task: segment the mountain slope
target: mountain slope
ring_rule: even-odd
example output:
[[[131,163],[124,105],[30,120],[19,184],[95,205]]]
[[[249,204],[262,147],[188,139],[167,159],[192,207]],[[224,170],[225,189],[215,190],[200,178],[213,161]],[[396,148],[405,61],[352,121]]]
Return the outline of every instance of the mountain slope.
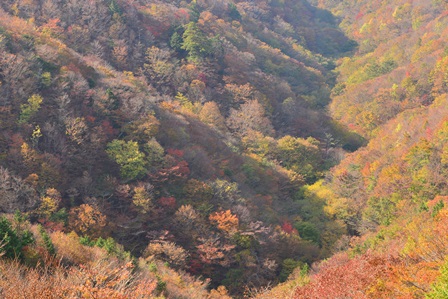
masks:
[[[344,19],[340,24],[347,34],[355,39],[359,43],[358,53],[354,57],[343,59],[338,69],[340,74],[338,87],[333,90],[334,96],[330,108],[334,117],[365,136],[374,136],[378,127],[405,110],[428,105],[438,96],[447,92],[443,77],[446,53],[445,49],[446,37],[446,4],[442,2],[407,1],[359,2],[355,4],[344,1],[337,4],[321,1],[322,5],[333,9],[334,13]]]
[[[39,222],[49,231],[76,232],[82,240],[114,238],[135,256],[161,260],[174,269],[211,279],[208,286],[214,288],[224,285],[231,294],[241,295],[247,285],[258,287],[286,279],[294,265],[309,264],[329,255],[332,245],[345,231],[343,224],[324,210],[324,201],[308,196],[303,186],[315,182],[349,150],[355,150],[364,140],[335,123],[324,113],[335,78],[333,58],[352,49],[354,44],[342,34],[331,14],[301,1],[261,1],[257,3],[216,1],[175,2],[171,1],[2,1],[0,15],[0,81],[1,195],[0,209],[7,214],[21,209],[33,223]],[[158,292],[173,299],[177,293],[166,288]]]
[[[326,261],[314,266],[308,275],[298,273],[289,283],[260,296],[281,296],[287,289],[291,298],[443,298],[446,290],[446,237],[443,233],[446,221],[446,156],[447,97],[444,78],[446,57],[445,44],[446,3],[417,1],[319,1],[320,6],[330,9],[342,19],[341,28],[358,42],[359,48],[353,57],[341,59],[337,69],[340,73],[330,106],[331,114],[353,130],[371,139],[368,145],[349,155],[329,173],[325,181],[308,188],[325,203],[325,210],[334,212],[336,217],[345,223],[349,235],[337,243],[338,253]]]

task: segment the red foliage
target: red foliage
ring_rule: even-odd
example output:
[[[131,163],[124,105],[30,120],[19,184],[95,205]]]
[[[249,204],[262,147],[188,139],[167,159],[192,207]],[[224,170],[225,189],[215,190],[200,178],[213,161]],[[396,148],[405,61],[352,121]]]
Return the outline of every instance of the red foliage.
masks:
[[[81,71],[79,67],[73,63],[69,63],[66,67],[68,71],[71,71],[75,73],[81,73]],[[69,29],[70,31],[70,26]]]
[[[356,20],[360,20],[364,15],[364,13],[360,11],[356,16]]]
[[[143,24],[143,27],[148,31],[155,37],[157,38],[158,37],[162,34],[161,33],[165,31],[165,26],[164,26],[161,24],[160,23],[157,27],[155,24],[153,26],[145,24]]]
[[[13,148],[20,148],[24,142],[24,140],[21,135],[22,134],[16,133],[18,134],[13,134],[11,137],[11,141],[10,146]]]
[[[173,174],[174,175],[178,177],[187,177],[190,173],[189,166],[188,168],[188,164],[186,161],[182,161],[175,165],[173,168],[172,166]]]
[[[178,11],[174,13],[175,18],[178,19],[182,20],[189,21],[189,18],[190,16],[187,10],[183,8],[181,8],[177,10]]]
[[[183,150],[173,149],[167,149],[167,153],[172,156],[174,157],[181,158],[184,156],[184,152]]]
[[[192,274],[200,274],[202,270],[203,266],[199,259],[192,259],[190,262],[188,271]]]
[[[375,255],[369,253],[350,259],[347,253],[340,253],[322,264],[322,269],[311,278],[311,282],[307,285],[303,287],[299,287],[295,292],[294,299],[315,299],[354,298],[360,299],[369,298],[368,291],[380,281],[386,280],[389,273],[389,266],[390,262],[386,257]]]
[[[201,73],[198,74],[197,79],[203,82],[203,83],[207,83],[207,78],[205,74],[201,72]]]
[[[288,221],[284,221],[281,227],[283,231],[289,234],[293,233],[293,229],[294,231],[292,224]]]
[[[366,177],[370,174],[370,170],[371,164],[370,162],[367,162],[364,167],[361,171],[361,173],[362,173],[364,177]]]
[[[163,168],[159,170],[154,174],[150,174],[150,176],[153,181],[162,183],[167,181],[176,179],[185,178],[190,174],[190,170],[186,161],[181,161],[174,165],[174,166]]]
[[[51,19],[45,24],[42,27],[43,30],[50,30],[51,32],[52,33],[56,35],[62,34],[64,31],[64,30],[60,25],[60,19],[56,18],[57,19]]]
[[[85,93],[85,97],[86,99],[90,99],[95,95],[95,91],[94,89],[90,89],[86,91]]]
[[[427,128],[425,134],[426,132],[426,138],[428,138],[428,139],[432,137],[432,132],[431,128]]]
[[[116,135],[116,129],[113,128],[109,120],[104,120],[101,124],[101,125],[103,132],[108,136],[106,137],[111,137],[115,135]]]
[[[176,199],[173,197],[161,197],[158,202],[159,202],[160,205],[166,208],[172,209],[176,208]]]
[[[48,231],[54,232],[57,231],[64,231],[65,227],[64,228],[64,223],[60,222],[49,221],[46,219],[38,219],[38,222],[41,223],[44,228]]]
[[[90,115],[89,115],[85,117],[86,121],[91,122],[89,123],[94,123],[96,119],[94,116]]]

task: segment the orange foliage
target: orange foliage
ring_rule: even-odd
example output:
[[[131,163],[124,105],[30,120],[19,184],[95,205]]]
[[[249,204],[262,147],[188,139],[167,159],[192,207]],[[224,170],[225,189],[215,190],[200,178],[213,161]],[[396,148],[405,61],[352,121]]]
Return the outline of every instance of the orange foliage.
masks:
[[[5,299],[27,298],[44,299],[79,298],[92,299],[97,298],[120,299],[137,298],[153,298],[155,289],[157,284],[155,280],[133,273],[134,266],[130,263],[121,266],[118,262],[99,261],[90,266],[73,267],[68,270],[60,266],[55,269],[29,269],[15,262],[7,262],[0,259],[0,268],[3,276],[0,279],[1,297]]]
[[[58,256],[64,264],[78,265],[81,264],[87,264],[100,259],[104,258],[106,253],[98,247],[87,247],[80,244],[79,240],[79,236],[73,232],[69,234],[65,234],[61,232],[55,232],[51,234],[51,239],[57,251]]]
[[[217,225],[218,229],[222,230],[230,234],[231,234],[235,233],[238,229],[238,227],[239,221],[237,216],[232,214],[230,210],[225,210],[227,211],[216,212],[212,214],[209,216],[209,220]]]
[[[82,234],[86,234],[93,237],[97,237],[104,234],[103,230],[107,223],[106,216],[99,211],[97,207],[92,206],[88,204],[82,204],[81,206],[70,209],[69,224],[71,228],[77,232]]]
[[[198,239],[203,244],[196,246],[198,251],[201,261],[206,264],[218,264],[222,266],[226,266],[230,264],[230,260],[228,254],[231,250],[236,247],[233,245],[223,244],[216,238],[211,238],[207,239],[203,238]]]
[[[100,261],[89,267],[83,266],[79,268],[72,268],[69,274],[76,279],[74,285],[69,289],[69,293],[76,296],[81,295],[82,298],[90,299],[99,298],[121,299],[136,298],[151,298],[157,284],[154,280],[148,278],[144,278],[140,281],[136,280],[132,272],[134,268],[131,262],[121,265],[116,262],[108,262]]]

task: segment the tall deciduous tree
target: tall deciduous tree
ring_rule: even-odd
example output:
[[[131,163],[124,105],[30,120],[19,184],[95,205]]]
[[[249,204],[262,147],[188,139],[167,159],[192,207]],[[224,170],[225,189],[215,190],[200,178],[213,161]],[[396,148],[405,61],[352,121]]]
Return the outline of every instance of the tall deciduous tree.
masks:
[[[256,100],[251,100],[246,103],[242,104],[238,110],[232,109],[230,115],[227,120],[227,124],[230,129],[239,135],[245,136],[252,133],[250,131],[257,131],[262,133],[265,135],[273,135],[274,130],[270,121],[265,115],[265,110],[261,104]]]
[[[93,237],[97,237],[103,234],[103,230],[107,223],[106,220],[106,216],[101,213],[96,207],[88,204],[84,204],[80,206],[72,209],[69,216],[69,221],[71,228],[77,232],[82,234],[86,234]]]
[[[132,180],[142,176],[145,174],[146,170],[145,165],[146,167],[145,157],[144,153],[140,152],[139,147],[137,142],[133,141],[128,141],[118,140],[116,139],[108,144],[106,151],[111,159],[113,159],[116,163],[120,165],[120,169],[122,178],[126,180]]]
[[[225,120],[223,116],[221,114],[217,104],[214,102],[208,102],[206,103],[205,103],[199,114],[199,119],[203,122],[207,124],[211,125],[218,129],[218,130],[223,131],[226,129],[225,124]]]
[[[21,111],[19,121],[19,123],[24,123],[28,122],[31,117],[39,110],[43,101],[43,98],[39,95],[33,94],[28,100],[26,104],[22,104],[20,107]]]
[[[221,230],[226,232],[230,234],[232,234],[236,232],[238,228],[239,221],[236,215],[233,215],[230,210],[225,211],[217,212],[216,212],[210,215],[209,219],[212,223],[216,223],[217,227]]]

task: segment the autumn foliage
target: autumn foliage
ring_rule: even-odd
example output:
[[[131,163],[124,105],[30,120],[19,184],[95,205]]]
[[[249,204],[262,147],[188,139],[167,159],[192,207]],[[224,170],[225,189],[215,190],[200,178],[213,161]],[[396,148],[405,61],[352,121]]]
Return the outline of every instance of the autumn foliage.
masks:
[[[443,291],[446,273],[446,205],[448,165],[447,72],[447,6],[443,1],[291,1],[167,1],[110,0],[106,1],[0,0],[0,212],[7,214],[1,221],[0,297],[145,298],[224,298],[266,293],[271,286],[283,281],[280,297],[315,298],[401,298],[435,296]]]

